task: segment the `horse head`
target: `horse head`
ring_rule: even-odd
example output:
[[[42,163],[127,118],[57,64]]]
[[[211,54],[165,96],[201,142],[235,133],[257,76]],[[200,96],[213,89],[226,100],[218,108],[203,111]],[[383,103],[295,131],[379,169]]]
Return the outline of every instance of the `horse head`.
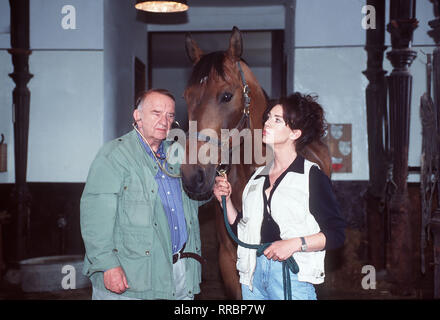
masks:
[[[240,31],[234,26],[229,43],[229,48],[225,51],[221,51],[204,54],[192,37],[188,34],[186,38],[186,48],[187,54],[193,64],[193,70],[184,93],[188,109],[188,119],[190,123],[187,142],[186,155],[187,162],[181,168],[183,183],[188,193],[200,195],[211,192],[217,169],[229,155],[221,151],[225,143],[229,144],[231,137],[223,132],[235,129],[239,132],[248,128],[250,133],[253,129],[262,127],[261,119],[266,105],[265,95],[258,82],[246,63],[242,59],[243,43]]]

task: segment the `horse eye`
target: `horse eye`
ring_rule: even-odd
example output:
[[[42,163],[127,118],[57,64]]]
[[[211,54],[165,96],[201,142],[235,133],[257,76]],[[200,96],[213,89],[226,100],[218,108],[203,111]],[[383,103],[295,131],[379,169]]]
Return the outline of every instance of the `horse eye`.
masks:
[[[233,94],[228,92],[226,92],[222,95],[221,100],[222,103],[226,103],[230,102],[233,96]]]

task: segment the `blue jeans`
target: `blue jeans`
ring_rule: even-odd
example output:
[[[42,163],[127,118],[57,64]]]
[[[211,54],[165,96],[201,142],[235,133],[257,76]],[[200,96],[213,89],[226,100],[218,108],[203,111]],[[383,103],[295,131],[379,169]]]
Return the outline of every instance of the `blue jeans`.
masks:
[[[283,276],[282,267],[282,262],[269,260],[263,255],[257,258],[256,269],[254,274],[253,283],[253,291],[251,291],[247,285],[242,285],[242,292],[243,300],[284,300]],[[299,281],[297,275],[290,272],[292,296],[292,300],[317,300],[314,286],[311,283]]]

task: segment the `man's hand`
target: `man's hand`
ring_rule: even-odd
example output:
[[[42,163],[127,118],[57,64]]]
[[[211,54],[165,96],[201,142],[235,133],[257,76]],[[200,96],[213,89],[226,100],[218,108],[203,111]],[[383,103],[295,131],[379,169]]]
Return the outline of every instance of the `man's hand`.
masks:
[[[120,266],[108,270],[104,272],[104,284],[107,289],[115,293],[120,294],[121,294],[126,291],[129,287],[127,281],[126,276],[122,268]]]

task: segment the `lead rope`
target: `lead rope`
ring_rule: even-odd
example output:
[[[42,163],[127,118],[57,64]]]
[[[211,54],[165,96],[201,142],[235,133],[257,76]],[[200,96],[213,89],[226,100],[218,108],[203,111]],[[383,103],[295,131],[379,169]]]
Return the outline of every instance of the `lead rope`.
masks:
[[[290,273],[291,270],[295,275],[299,272],[299,268],[293,256],[291,256],[286,260],[282,262],[283,278],[284,300],[292,300],[291,282]],[[233,232],[227,219],[226,196],[221,196],[222,203],[224,219],[225,225],[230,236],[237,244],[245,248],[252,249],[256,249],[257,258],[264,254],[262,253],[273,243],[254,244],[248,244],[241,241]]]

